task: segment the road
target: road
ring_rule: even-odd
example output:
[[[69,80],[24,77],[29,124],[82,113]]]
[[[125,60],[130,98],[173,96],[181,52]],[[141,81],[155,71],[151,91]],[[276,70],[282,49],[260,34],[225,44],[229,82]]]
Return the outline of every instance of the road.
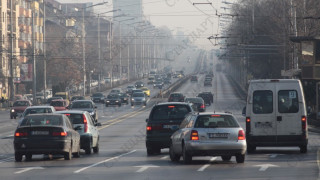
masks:
[[[12,137],[1,136],[0,145],[0,167],[1,179],[17,179],[21,180],[25,179],[40,180],[44,179],[49,180],[71,179],[80,180],[115,179],[119,180],[124,179],[136,180],[171,179],[200,179],[205,180],[230,179],[318,179],[319,175],[319,171],[317,161],[318,157],[319,139],[319,134],[309,132],[309,150],[307,154],[300,154],[298,148],[258,148],[257,153],[248,155],[244,164],[237,164],[234,157],[228,162],[223,162],[220,157],[195,157],[190,165],[185,165],[181,162],[173,163],[169,160],[168,149],[163,149],[160,155],[147,156],[145,145],[145,121],[153,104],[160,99],[151,99],[146,107],[137,106],[132,108],[129,104],[118,108],[106,108],[99,104],[100,122],[104,125],[100,127],[100,152],[97,154],[85,155],[84,151],[81,151],[81,157],[66,161],[60,156],[55,156],[51,158],[45,157],[41,155],[34,156],[31,162],[22,161],[18,163],[14,161],[13,156]],[[213,91],[215,94],[215,103],[207,108],[207,111],[228,111],[233,113],[238,119],[242,127],[245,127],[244,118],[240,115],[245,102],[238,97],[234,89],[225,74],[221,73],[216,73],[213,82],[213,87],[203,87],[204,74],[200,76],[198,83],[187,82],[178,91],[184,93],[187,97],[191,97],[202,91]],[[0,121],[1,124],[0,133],[10,126],[14,127],[14,122],[10,123],[8,116],[8,112],[0,112],[1,119],[6,119]]]

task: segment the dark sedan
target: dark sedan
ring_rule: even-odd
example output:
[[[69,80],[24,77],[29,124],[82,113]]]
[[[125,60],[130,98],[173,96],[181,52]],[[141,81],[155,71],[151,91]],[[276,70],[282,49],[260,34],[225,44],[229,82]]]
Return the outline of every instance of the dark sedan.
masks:
[[[201,112],[205,112],[206,108],[204,101],[201,97],[197,97],[193,98],[187,98],[186,97],[185,102],[190,103],[191,103],[195,111]]]
[[[95,102],[104,103],[105,99],[105,96],[101,93],[94,93],[91,97],[92,101]]]
[[[60,114],[33,114],[25,117],[21,122],[17,128],[14,135],[14,140],[15,160],[18,162],[22,161],[23,154],[25,156],[27,161],[32,160],[32,155],[37,154],[59,154],[64,155],[64,160],[69,160],[72,158],[72,154],[75,158],[80,156],[80,137],[79,133],[74,130],[72,125],[68,117],[64,115]]]
[[[69,107],[70,110],[77,110],[88,111],[89,113],[95,121],[96,123],[98,120],[98,114],[96,108],[97,110],[97,107],[93,101],[89,100],[77,100],[73,102],[72,103]]]
[[[116,105],[120,107],[122,103],[122,101],[119,95],[120,94],[109,94],[106,99],[106,104],[105,102],[106,107],[110,106],[111,105]]]

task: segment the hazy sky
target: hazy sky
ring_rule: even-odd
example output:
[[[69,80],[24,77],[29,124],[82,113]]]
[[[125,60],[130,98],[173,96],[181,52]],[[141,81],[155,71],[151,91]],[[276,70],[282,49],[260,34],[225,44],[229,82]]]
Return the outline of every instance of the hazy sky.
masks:
[[[218,48],[215,46],[213,46],[207,38],[212,35],[217,34],[218,30],[218,19],[215,15],[217,10],[219,14],[224,12],[220,8],[221,4],[221,0],[143,0],[143,8],[145,17],[151,21],[153,25],[158,26],[167,26],[175,35],[177,30],[184,32],[185,38],[190,37],[195,44],[206,49]],[[111,2],[107,4],[99,6],[94,10],[99,12],[99,10],[104,12],[112,9],[112,0],[60,0],[58,1],[68,3],[87,2],[100,3],[106,1]],[[212,3],[212,7],[210,4],[196,4],[199,3]],[[134,0],[131,1],[134,3]]]

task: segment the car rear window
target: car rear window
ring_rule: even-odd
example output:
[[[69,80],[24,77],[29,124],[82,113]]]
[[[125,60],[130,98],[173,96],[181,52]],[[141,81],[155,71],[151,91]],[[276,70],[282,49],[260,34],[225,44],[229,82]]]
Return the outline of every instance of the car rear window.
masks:
[[[17,101],[12,105],[15,106],[28,106],[28,102],[26,101]]]
[[[64,105],[62,101],[51,101],[50,105],[52,106],[59,107],[63,107],[63,105]]]
[[[63,121],[61,116],[28,116],[24,118],[21,123],[20,126],[61,126],[63,125]]]
[[[66,114],[69,118],[72,124],[84,124],[83,118],[83,114]]]
[[[186,102],[197,103],[203,103],[203,99],[201,98],[188,98],[187,97]]]
[[[154,108],[151,115],[151,119],[156,121],[159,120],[165,120],[183,119],[191,110],[189,106],[185,105],[160,105],[162,106],[158,106],[154,107]]]
[[[29,108],[31,109],[26,109],[24,116],[29,115],[27,114],[32,114],[47,113],[52,113],[52,110],[49,108]]]
[[[204,115],[198,117],[194,126],[196,128],[232,128],[239,127],[239,125],[235,119],[234,120],[233,116],[227,115]]]
[[[131,96],[134,97],[144,97],[144,93],[135,93]]]
[[[182,97],[182,95],[180,94],[171,94],[171,97]]]
[[[92,104],[89,102],[75,102],[72,104],[72,108],[92,108]]]

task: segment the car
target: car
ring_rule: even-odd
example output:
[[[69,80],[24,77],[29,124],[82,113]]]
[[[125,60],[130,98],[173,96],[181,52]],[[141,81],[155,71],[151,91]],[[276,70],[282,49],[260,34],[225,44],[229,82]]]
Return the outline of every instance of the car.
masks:
[[[132,90],[136,89],[135,86],[131,85],[127,86],[127,91],[126,92],[127,94],[131,94]]]
[[[132,94],[131,99],[131,106],[142,104],[145,106],[147,105],[147,98],[145,94],[146,93],[140,92],[136,92]]]
[[[185,96],[181,93],[177,92],[173,92],[175,93],[172,93],[169,95],[168,102],[184,102],[185,100]]]
[[[190,103],[193,105],[195,111],[201,112],[205,112],[206,108],[205,104],[203,99],[199,97],[195,97],[191,98],[185,98],[185,102]]]
[[[66,100],[68,104],[70,104],[69,100],[70,102],[70,96],[69,92],[64,91],[62,92],[56,92],[54,96],[57,97],[61,97],[65,100]]]
[[[129,98],[130,98],[127,93],[121,93],[119,94],[121,101],[121,103],[129,104]]]
[[[150,85],[148,84],[153,84],[155,82],[155,78],[153,77],[149,77],[148,80],[147,84]]]
[[[55,108],[52,106],[31,106],[27,107],[21,116],[23,118],[30,114],[39,114],[52,113],[56,112]]]
[[[68,108],[69,103],[68,105],[67,102],[67,101],[63,99],[55,99],[57,100],[52,100],[50,104],[50,106],[53,106],[54,107],[56,111],[60,111],[67,110]]]
[[[198,94],[197,97],[201,97],[204,101],[206,105],[211,105],[211,104],[213,101],[213,96],[211,92],[211,94],[207,92],[202,92]]]
[[[62,101],[63,98],[59,96],[60,97],[53,96],[55,97],[48,98],[47,100],[47,104],[50,104],[52,100],[61,99]]]
[[[115,88],[111,90],[109,94],[114,94],[119,93],[117,94],[122,93],[122,89],[120,88]]]
[[[33,99],[33,94],[24,94],[23,97],[23,99],[30,100],[32,103]]]
[[[107,107],[111,105],[116,105],[120,107],[122,103],[122,101],[120,97],[119,93],[115,93],[113,94],[109,94],[106,99],[105,106]]]
[[[171,84],[171,82],[170,78],[166,77],[168,78],[164,78],[163,83],[166,84]]]
[[[163,82],[160,80],[158,80],[154,82],[153,87],[153,88],[157,88],[162,89],[163,85]]]
[[[146,87],[142,87],[141,89],[145,94],[146,96],[150,97],[150,89],[149,89]]]
[[[142,89],[135,89],[134,91],[133,89],[130,95],[132,98],[132,94],[136,93],[137,92],[142,92],[143,93]]]
[[[96,102],[100,103],[104,103],[105,101],[105,95],[104,97],[103,93],[99,92],[98,93],[94,93],[91,97],[92,101],[96,103]]]
[[[139,81],[135,83],[135,87],[138,89],[139,88],[144,87],[144,83],[141,81]]]
[[[198,77],[196,75],[192,75],[190,79],[191,82],[198,82]]]
[[[150,155],[161,152],[161,149],[170,147],[170,138],[173,133],[178,130],[181,123],[185,116],[194,111],[189,103],[179,102],[168,102],[166,103],[160,103],[155,105],[150,112],[149,117],[146,121],[147,122],[146,127],[146,144],[147,154]]]
[[[80,135],[80,148],[84,150],[86,154],[91,154],[93,149],[94,154],[99,152],[99,139],[100,139],[99,135],[98,126],[101,126],[101,123],[96,123],[87,111],[70,110],[68,111],[60,111],[55,113],[58,114],[63,114],[69,117],[74,129],[77,129],[77,131]]]
[[[95,122],[99,121],[98,120],[98,116],[97,107],[93,101],[89,100],[77,100],[73,102],[69,107],[70,110],[79,110],[88,111],[90,115],[91,115]]]
[[[204,92],[200,93],[203,94],[207,96],[208,97],[209,97],[211,103],[213,103],[213,98],[214,96],[212,92],[208,91],[209,92]]]
[[[32,105],[31,101],[27,100],[18,100],[14,102],[10,109],[10,119],[16,119],[16,117],[21,115],[25,110],[27,107],[32,106]]]
[[[246,133],[248,148],[248,153],[253,153],[258,146],[272,146],[276,147],[281,146],[296,146],[300,148],[300,153],[306,153],[308,144],[308,132],[307,115],[305,99],[302,82],[296,79],[258,79],[249,81],[248,94],[248,98],[247,98],[245,115],[246,119]]]
[[[212,88],[212,81],[210,80],[205,80],[204,82],[204,86],[211,86]]]
[[[85,97],[83,96],[74,96],[71,98],[71,102],[72,102],[76,100],[85,100]]]
[[[187,164],[192,161],[192,157],[197,156],[221,156],[223,161],[230,161],[234,155],[237,163],[244,163],[245,159],[245,155],[247,147],[245,133],[243,129],[239,124],[235,117],[231,114],[223,113],[195,113],[187,116],[182,122],[179,128],[180,129],[171,135],[170,142],[171,142],[169,152],[170,157],[171,161],[179,161],[181,156],[183,157],[183,162]]]
[[[38,154],[59,154],[63,155],[65,160],[69,160],[72,158],[72,154],[75,158],[80,156],[80,136],[78,132],[74,130],[72,125],[68,117],[62,114],[34,114],[25,116],[15,131],[14,136],[14,151],[15,161],[20,162],[22,161],[23,156],[25,156],[27,161],[32,160],[32,156]]]

